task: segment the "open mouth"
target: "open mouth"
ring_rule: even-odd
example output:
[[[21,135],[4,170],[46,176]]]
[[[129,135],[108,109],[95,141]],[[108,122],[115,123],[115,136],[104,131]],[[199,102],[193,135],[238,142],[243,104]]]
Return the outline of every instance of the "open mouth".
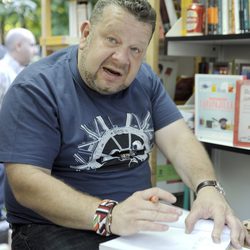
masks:
[[[103,70],[109,74],[111,74],[116,76],[120,76],[123,75],[119,72],[109,68],[105,67],[103,67]]]

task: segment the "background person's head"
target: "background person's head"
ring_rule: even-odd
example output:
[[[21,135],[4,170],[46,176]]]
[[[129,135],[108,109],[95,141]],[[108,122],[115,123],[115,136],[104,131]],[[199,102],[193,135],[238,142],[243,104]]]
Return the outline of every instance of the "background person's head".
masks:
[[[129,87],[135,78],[140,68],[146,53],[147,48],[153,33],[155,24],[156,14],[154,10],[146,0],[99,0],[95,6],[89,21],[85,21],[81,27],[81,35],[78,58],[78,68],[83,79],[90,88],[102,94],[113,94]]]
[[[27,66],[31,61],[35,54],[35,45],[36,43],[35,38],[32,32],[24,28],[15,28],[10,30],[7,34],[5,38],[5,46],[7,50],[7,51],[15,60],[19,62],[19,64],[23,66]]]

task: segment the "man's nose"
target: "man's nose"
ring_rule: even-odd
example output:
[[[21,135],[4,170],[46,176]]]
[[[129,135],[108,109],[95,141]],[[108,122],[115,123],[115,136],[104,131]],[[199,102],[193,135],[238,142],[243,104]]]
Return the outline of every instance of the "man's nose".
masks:
[[[129,64],[129,49],[125,48],[120,48],[118,49],[113,53],[112,58],[116,60],[118,62],[123,64],[127,64],[125,65]]]

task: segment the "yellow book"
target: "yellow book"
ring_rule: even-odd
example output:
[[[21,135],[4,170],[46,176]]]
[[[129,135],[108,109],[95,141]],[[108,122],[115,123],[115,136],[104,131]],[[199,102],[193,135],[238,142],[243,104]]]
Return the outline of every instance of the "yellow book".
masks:
[[[181,9],[182,25],[182,30],[181,32],[182,36],[186,36],[186,21],[187,13],[187,9],[192,2],[192,0],[181,0]]]

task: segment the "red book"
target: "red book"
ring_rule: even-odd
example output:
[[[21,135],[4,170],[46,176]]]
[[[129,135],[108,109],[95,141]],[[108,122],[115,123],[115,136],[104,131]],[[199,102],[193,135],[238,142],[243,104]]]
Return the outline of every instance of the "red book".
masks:
[[[250,147],[250,80],[238,80],[236,84],[236,88],[235,107],[235,120],[233,142],[234,146]]]

